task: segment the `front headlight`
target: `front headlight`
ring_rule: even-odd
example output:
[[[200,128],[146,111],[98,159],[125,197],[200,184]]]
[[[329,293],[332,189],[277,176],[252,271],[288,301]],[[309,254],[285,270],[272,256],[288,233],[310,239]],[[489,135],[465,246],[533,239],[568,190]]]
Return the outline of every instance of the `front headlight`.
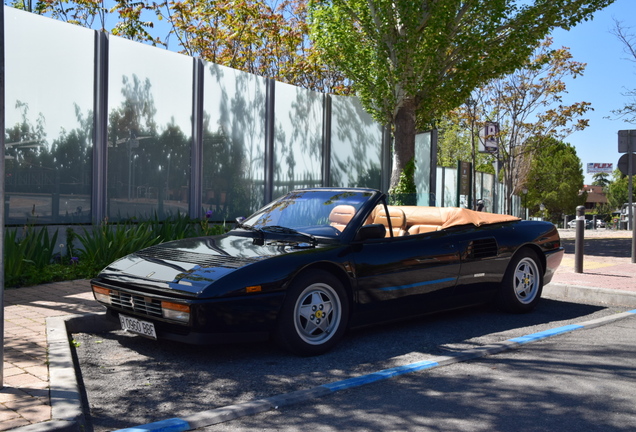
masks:
[[[94,295],[95,299],[99,302],[111,305],[111,295],[110,297],[111,290],[93,285],[92,284],[92,288]]]
[[[162,313],[163,317],[171,320],[178,321],[186,323],[190,321],[190,306],[186,304],[177,303],[162,301],[161,303]]]

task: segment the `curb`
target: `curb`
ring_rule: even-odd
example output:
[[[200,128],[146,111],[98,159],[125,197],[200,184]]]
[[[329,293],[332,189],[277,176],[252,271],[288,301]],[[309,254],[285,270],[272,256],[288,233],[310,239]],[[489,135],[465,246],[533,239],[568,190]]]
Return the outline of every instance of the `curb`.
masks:
[[[253,415],[298,403],[307,402],[318,397],[402,375],[427,369],[431,369],[495,354],[517,348],[523,345],[577,330],[596,327],[632,316],[636,315],[636,309],[629,311],[577,324],[564,326],[504,341],[500,343],[464,351],[444,356],[436,356],[431,359],[383,370],[369,374],[326,384],[310,389],[210,410],[181,418],[173,418],[143,425],[122,429],[115,432],[179,432],[192,430],[225,422],[245,416]]]
[[[81,430],[85,424],[80,393],[67,331],[65,317],[47,318],[47,338],[49,366],[51,413],[53,421],[63,421],[68,423],[67,430]]]
[[[599,303],[615,306],[636,307],[636,292],[581,286],[561,284],[559,283],[551,283],[543,287],[543,296],[549,297],[553,297],[577,301]]]

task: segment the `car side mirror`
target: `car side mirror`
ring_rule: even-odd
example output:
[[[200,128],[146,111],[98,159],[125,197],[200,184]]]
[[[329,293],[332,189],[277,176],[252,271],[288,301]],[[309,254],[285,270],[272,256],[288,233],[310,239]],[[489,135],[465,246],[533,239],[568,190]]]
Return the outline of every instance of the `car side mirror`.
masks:
[[[385,238],[386,234],[386,227],[382,224],[368,224],[370,225],[365,225],[360,228],[356,236],[355,241],[363,241],[373,239],[380,239]]]

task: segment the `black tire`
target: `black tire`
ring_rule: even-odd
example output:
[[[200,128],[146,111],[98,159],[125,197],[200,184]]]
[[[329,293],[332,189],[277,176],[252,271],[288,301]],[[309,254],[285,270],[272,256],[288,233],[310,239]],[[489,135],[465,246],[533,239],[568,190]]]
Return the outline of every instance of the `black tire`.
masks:
[[[279,316],[276,337],[277,342],[284,348],[298,355],[305,356],[313,356],[322,354],[330,350],[339,342],[347,327],[349,315],[349,301],[342,284],[337,277],[328,272],[321,270],[311,270],[301,274],[291,284]]]
[[[543,287],[543,268],[537,254],[532,250],[527,248],[518,251],[509,264],[504,276],[497,298],[497,305],[502,309],[508,312],[517,313],[525,313],[533,310],[540,300]]]

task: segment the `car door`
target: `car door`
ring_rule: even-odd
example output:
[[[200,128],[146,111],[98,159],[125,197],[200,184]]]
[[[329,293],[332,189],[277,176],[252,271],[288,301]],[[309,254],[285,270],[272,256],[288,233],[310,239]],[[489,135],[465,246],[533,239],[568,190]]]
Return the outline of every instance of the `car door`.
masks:
[[[458,279],[460,266],[460,256],[453,236],[441,231],[424,234],[363,241],[353,247],[351,260],[357,285],[356,298],[356,316],[362,321],[370,322],[430,312],[442,306],[450,297]]]

